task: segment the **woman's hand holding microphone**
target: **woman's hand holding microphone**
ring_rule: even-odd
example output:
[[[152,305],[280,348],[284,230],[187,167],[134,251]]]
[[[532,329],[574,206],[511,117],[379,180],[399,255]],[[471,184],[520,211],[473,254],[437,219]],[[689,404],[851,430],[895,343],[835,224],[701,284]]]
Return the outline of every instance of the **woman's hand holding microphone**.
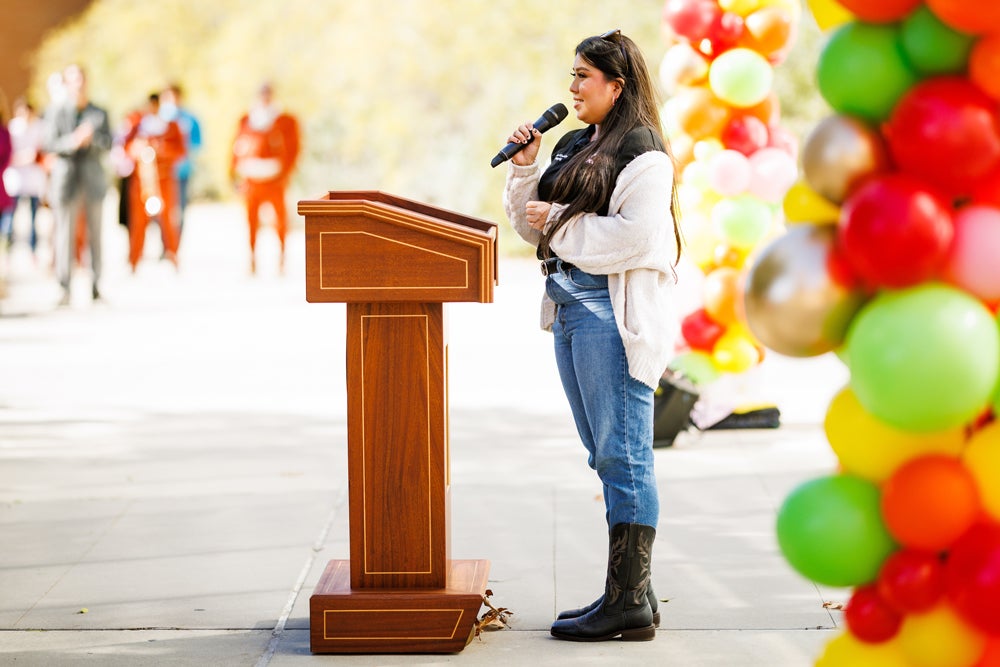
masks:
[[[525,147],[510,158],[515,165],[528,166],[534,163],[539,153],[542,133],[535,129],[532,123],[524,123],[515,129],[508,138],[508,143],[526,143]],[[529,201],[526,205],[526,218],[531,227],[538,230],[542,230],[547,222],[549,211],[551,207],[549,203],[540,201]]]

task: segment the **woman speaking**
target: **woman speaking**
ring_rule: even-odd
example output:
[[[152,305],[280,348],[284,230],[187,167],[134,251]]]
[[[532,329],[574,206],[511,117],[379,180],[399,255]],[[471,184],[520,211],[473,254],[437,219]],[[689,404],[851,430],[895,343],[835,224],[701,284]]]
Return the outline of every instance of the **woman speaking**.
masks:
[[[565,134],[556,144],[546,169],[538,161],[542,134],[528,122],[517,127],[507,140],[527,145],[511,158],[504,194],[505,211],[514,229],[524,240],[536,246],[545,280],[541,326],[553,333],[557,368],[590,464],[603,484],[609,540],[607,573],[604,594],[588,606],[561,613],[550,629],[555,638],[578,641],[653,640],[659,616],[650,580],[650,560],[659,512],[652,443],[654,391],[673,353],[678,327],[672,296],[680,250],[674,163],[662,133],[656,97],[644,58],[634,42],[617,30],[584,39],[576,48],[569,88],[577,118],[588,126]]]

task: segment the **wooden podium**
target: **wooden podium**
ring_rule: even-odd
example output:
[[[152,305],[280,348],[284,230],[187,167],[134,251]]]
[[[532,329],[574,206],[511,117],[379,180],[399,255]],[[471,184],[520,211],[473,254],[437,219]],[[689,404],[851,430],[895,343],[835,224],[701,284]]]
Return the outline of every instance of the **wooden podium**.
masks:
[[[450,560],[449,517],[450,486],[445,302],[492,302],[497,272],[496,225],[377,191],[346,191],[298,202],[298,211],[306,220],[306,297],[309,302],[345,302],[347,306],[346,356],[350,527],[350,560],[330,560],[310,600],[311,651],[317,653],[458,652],[471,640],[487,583],[489,560]]]

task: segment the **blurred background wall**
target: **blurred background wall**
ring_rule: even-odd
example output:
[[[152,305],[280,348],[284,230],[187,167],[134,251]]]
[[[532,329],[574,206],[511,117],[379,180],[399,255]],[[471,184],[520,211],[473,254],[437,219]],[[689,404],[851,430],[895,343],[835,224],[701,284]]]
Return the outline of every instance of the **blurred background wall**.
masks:
[[[18,23],[37,25],[57,7],[85,9],[47,34],[34,52],[19,50],[22,71],[31,75],[28,89],[37,106],[46,107],[46,79],[70,62],[80,62],[88,72],[92,99],[108,109],[115,123],[154,91],[175,80],[185,88],[187,105],[201,120],[204,143],[193,184],[194,198],[228,199],[233,193],[227,177],[228,157],[236,124],[262,81],[273,82],[277,100],[301,119],[304,150],[290,196],[307,199],[331,189],[379,189],[480,217],[503,220],[500,198],[506,168],[491,169],[488,164],[515,124],[535,118],[554,102],[567,102],[574,46],[584,37],[619,27],[642,47],[654,80],[668,45],[661,31],[662,0],[564,0],[542,3],[531,0],[324,0],[221,0],[95,1],[0,0],[0,6],[13,6],[12,21],[2,20],[6,55],[6,33],[22,31]],[[806,128],[828,110],[815,92],[816,28],[806,11],[794,52],[779,68],[775,88],[781,100],[783,122],[793,129]],[[578,124],[572,116],[552,134],[556,135]]]
[[[91,4],[94,0],[0,0],[0,49],[2,53],[0,60],[0,89],[6,96],[8,106],[14,99],[27,91],[31,81],[33,55],[49,30],[78,14]]]

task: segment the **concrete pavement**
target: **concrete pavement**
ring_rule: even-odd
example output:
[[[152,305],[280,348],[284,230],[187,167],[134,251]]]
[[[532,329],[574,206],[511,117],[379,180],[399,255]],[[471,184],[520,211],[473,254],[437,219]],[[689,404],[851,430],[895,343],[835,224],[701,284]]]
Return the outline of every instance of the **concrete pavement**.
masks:
[[[56,310],[57,290],[46,270],[33,266],[21,245],[8,256],[8,293],[0,312],[0,665],[231,665],[648,664],[785,667],[811,664],[842,620],[822,603],[847,599],[847,590],[821,590],[791,571],[777,550],[773,527],[776,510],[792,487],[835,467],[819,424],[828,401],[846,376],[835,359],[789,360],[771,356],[756,375],[757,392],[783,409],[783,427],[776,430],[687,432],[656,454],[663,512],[654,551],[653,580],[662,603],[663,624],[654,642],[577,644],[551,640],[547,631],[556,610],[589,602],[602,591],[606,543],[600,487],[586,464],[556,375],[548,335],[536,329],[541,278],[533,261],[503,258],[495,304],[449,304],[453,558],[489,558],[492,602],[514,612],[509,629],[487,631],[456,655],[312,656],[308,649],[308,599],[328,559],[348,557],[343,305],[305,304],[301,229],[291,232],[287,271],[278,275],[274,234],[262,231],[258,276],[248,275],[247,236],[239,207],[202,203],[189,211],[178,271],[158,260],[155,239],[135,276],[126,269],[124,230],[106,224],[104,303],[91,304],[85,274],[77,275],[72,307]]]

